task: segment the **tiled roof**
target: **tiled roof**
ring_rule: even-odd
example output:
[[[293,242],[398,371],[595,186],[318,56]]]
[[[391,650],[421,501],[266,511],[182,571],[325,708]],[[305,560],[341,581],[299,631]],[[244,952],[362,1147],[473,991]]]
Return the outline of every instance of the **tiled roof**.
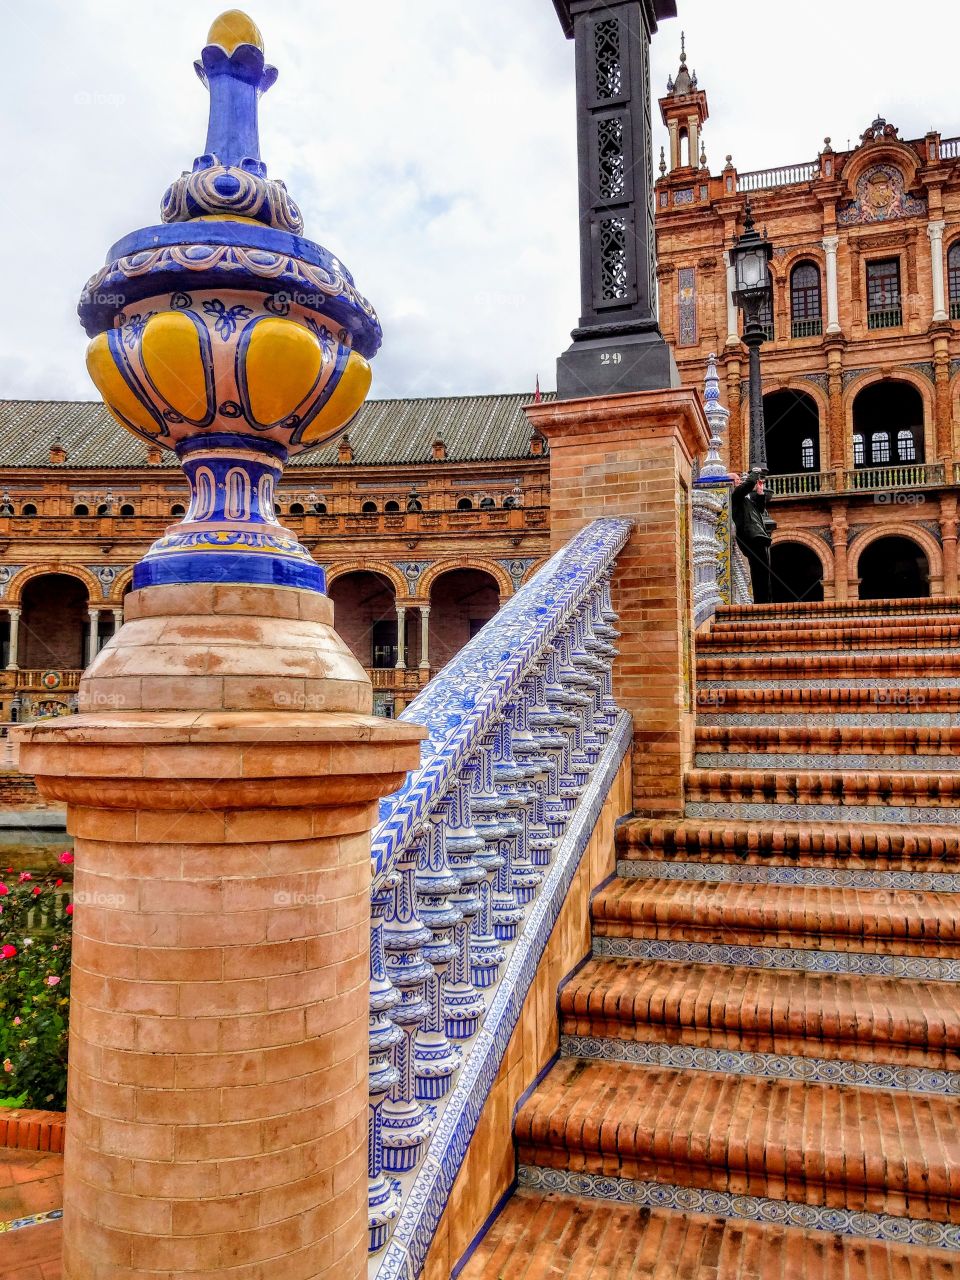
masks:
[[[530,457],[530,427],[521,408],[532,401],[532,394],[513,394],[371,401],[365,405],[348,432],[356,465],[418,464],[433,460],[433,442],[439,438],[445,443],[447,461],[482,461]],[[120,467],[145,465],[146,445],[118,426],[100,402],[0,400],[0,467],[48,467],[50,446],[57,438],[67,453],[67,467]],[[290,465],[337,465],[337,444],[296,456]],[[163,450],[163,465],[177,466],[175,455]],[[552,393],[544,393],[544,400],[556,398]]]

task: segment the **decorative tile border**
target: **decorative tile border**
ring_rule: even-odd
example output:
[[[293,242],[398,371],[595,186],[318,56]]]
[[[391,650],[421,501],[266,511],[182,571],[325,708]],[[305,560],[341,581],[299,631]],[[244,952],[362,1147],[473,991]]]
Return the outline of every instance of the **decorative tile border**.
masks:
[[[612,564],[630,536],[634,522],[622,519],[600,519],[592,522],[551,558],[524,590],[509,599],[497,615],[497,627],[485,628],[444,668],[442,679],[433,679],[402,712],[399,719],[427,727],[428,737],[421,745],[421,767],[409,773],[403,787],[380,802],[380,823],[373,831],[371,853],[375,876],[379,876],[393,864],[397,850],[449,787],[461,764],[470,756],[529,671],[532,661],[567,623],[570,616],[595,589],[601,573]]]
[[[814,804],[778,804],[739,802],[733,803],[692,801],[685,804],[685,817],[690,818],[748,821],[768,821],[839,822],[845,823],[954,826],[960,825],[960,807]]]
[[[923,892],[960,893],[960,874],[945,872],[880,871],[802,866],[762,865],[739,863],[692,862],[630,859],[619,859],[617,865],[617,875],[625,879],[644,879],[697,882],[795,886],[838,887]]]
[[[639,1042],[611,1037],[565,1036],[561,1037],[561,1056],[759,1077],[935,1094],[946,1096],[960,1096],[960,1072],[792,1055],[750,1052],[653,1042]]]
[[[919,1219],[836,1208],[652,1182],[520,1165],[518,1182],[521,1188],[615,1201],[647,1208],[669,1209],[797,1227],[895,1243],[919,1245],[960,1252],[960,1226]]]
[[[539,895],[533,903],[510,955],[480,1030],[472,1044],[455,1085],[441,1111],[426,1154],[412,1183],[378,1269],[371,1273],[378,1280],[413,1280],[419,1273],[507,1047],[538,966],[577,869],[590,840],[611,787],[632,740],[632,719],[622,711],[555,853]]]
[[[727,713],[703,710],[698,712],[697,723],[704,726],[732,727],[808,727],[820,725],[827,727],[845,726],[862,727],[912,727],[953,728],[960,727],[960,714],[945,712],[901,712],[897,713],[829,712],[784,712],[780,713],[765,711]]]
[[[40,1225],[48,1222],[61,1220],[63,1216],[63,1209],[56,1209],[4,1222],[0,1222],[0,1234],[17,1230],[35,1225]]]
[[[830,689],[850,688],[861,689],[873,689],[885,691],[908,689],[935,689],[960,687],[960,677],[917,677],[908,672],[900,676],[883,676],[862,678],[844,677],[797,679],[772,677],[763,674],[759,676],[746,674],[740,679],[733,676],[716,679],[712,678],[697,679],[698,689],[755,689],[759,678],[767,690]]]
[[[765,947],[652,939],[618,938],[594,934],[593,955],[598,958],[628,958],[753,967],[811,972],[855,974],[923,979],[960,983],[960,958],[910,956],[885,953],[839,952],[819,949]]]
[[[695,752],[695,768],[747,769],[771,769],[849,771],[918,772],[951,772],[957,768],[957,756],[915,754],[891,755],[879,751],[871,753],[851,754],[787,754],[760,752],[739,753],[725,752]]]

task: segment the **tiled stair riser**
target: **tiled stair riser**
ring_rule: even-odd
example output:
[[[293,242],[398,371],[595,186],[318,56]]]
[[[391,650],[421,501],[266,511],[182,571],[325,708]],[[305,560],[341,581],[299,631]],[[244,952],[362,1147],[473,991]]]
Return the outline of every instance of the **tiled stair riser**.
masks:
[[[802,821],[821,823],[849,822],[871,824],[882,823],[957,826],[960,822],[960,807],[863,805],[836,803],[827,804],[757,803],[702,801],[688,801],[684,807],[685,817],[712,820],[759,821]]]
[[[835,887],[911,892],[924,891],[943,893],[960,893],[960,872],[923,872],[852,870],[818,867],[743,865],[735,863],[703,863],[631,859],[618,860],[617,875],[625,879],[657,879],[719,884],[726,883],[768,885]]]
[[[696,751],[694,758],[694,767],[704,769],[753,769],[758,770],[781,769],[791,770],[814,769],[850,771],[942,772],[957,767],[957,756],[916,755],[906,756],[871,754],[789,754],[770,752],[740,753],[716,751]]]

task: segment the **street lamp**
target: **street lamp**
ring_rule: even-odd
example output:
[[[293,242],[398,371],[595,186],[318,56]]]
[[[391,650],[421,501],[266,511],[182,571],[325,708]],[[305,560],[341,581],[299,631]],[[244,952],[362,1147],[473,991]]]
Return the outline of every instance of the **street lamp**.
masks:
[[[748,201],[743,234],[735,241],[730,253],[735,272],[736,288],[732,298],[744,315],[743,341],[749,351],[749,393],[750,417],[749,468],[767,473],[767,465],[760,360],[760,347],[766,335],[760,320],[765,308],[769,306],[772,296],[769,262],[772,255],[772,244],[756,230]]]

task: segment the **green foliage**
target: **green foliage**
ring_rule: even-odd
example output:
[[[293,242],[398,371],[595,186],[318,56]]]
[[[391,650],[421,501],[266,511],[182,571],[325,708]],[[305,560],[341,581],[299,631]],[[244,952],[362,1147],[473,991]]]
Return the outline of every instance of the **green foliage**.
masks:
[[[34,879],[29,873],[8,876],[0,881],[0,1092],[0,1105],[20,1105],[36,1108],[64,1109],[66,1104],[67,1036],[69,999],[72,907],[64,880],[45,876]],[[69,853],[59,859],[65,864],[73,861]]]

